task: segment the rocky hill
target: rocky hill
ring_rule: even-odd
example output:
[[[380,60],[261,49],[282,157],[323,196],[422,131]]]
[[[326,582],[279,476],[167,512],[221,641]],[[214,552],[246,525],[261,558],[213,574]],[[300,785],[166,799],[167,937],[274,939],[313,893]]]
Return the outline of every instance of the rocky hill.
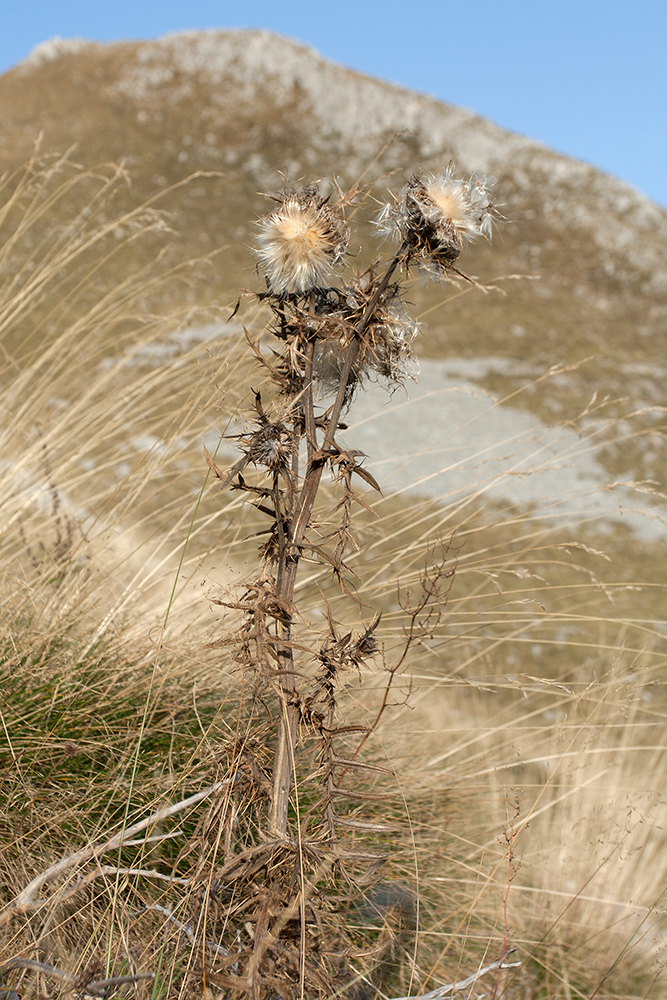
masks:
[[[73,149],[82,164],[122,159],[132,178],[132,198],[165,190],[196,170],[213,173],[163,198],[178,236],[178,252],[197,255],[223,247],[214,279],[202,294],[219,303],[231,300],[237,287],[256,283],[249,249],[253,221],[265,208],[259,193],[281,188],[280,171],[293,181],[336,175],[345,187],[365,171],[365,180],[377,178],[379,197],[417,167],[436,168],[454,159],[461,171],[494,175],[506,223],[501,226],[491,246],[481,242],[466,253],[461,265],[472,275],[503,290],[486,296],[465,292],[441,310],[430,309],[444,297],[442,287],[415,285],[410,294],[419,311],[430,310],[418,350],[423,356],[476,360],[468,374],[500,393],[520,388],[554,365],[578,365],[550,382],[550,390],[524,391],[516,401],[544,419],[560,419],[580,413],[594,394],[626,397],[630,408],[660,406],[664,397],[667,301],[667,213],[625,184],[467,111],[337,66],[302,45],[260,30],[184,32],[148,42],[101,45],[79,40],[52,40],[41,45],[23,62],[0,78],[0,106],[5,124],[0,141],[0,168],[10,170],[30,155],[40,134],[43,151]],[[615,474],[654,474],[663,466],[662,452],[628,447],[607,451],[606,462]],[[662,419],[654,410],[645,420],[659,427]]]

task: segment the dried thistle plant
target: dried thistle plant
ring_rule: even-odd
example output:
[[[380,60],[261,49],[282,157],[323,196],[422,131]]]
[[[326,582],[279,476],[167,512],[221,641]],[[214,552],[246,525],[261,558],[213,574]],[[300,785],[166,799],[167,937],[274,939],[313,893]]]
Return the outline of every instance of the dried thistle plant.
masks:
[[[380,490],[359,452],[337,442],[342,416],[365,379],[380,379],[391,389],[406,379],[417,324],[404,305],[402,285],[394,276],[415,264],[438,277],[447,277],[465,242],[478,234],[489,235],[494,211],[488,187],[477,180],[457,181],[450,167],[440,176],[412,177],[400,195],[381,213],[381,227],[400,243],[394,256],[334,285],[334,276],[343,264],[350,233],[342,212],[347,199],[323,199],[316,185],[283,191],[274,209],[258,223],[257,265],[267,284],[260,297],[272,311],[268,331],[277,344],[270,355],[248,337],[249,345],[270,386],[255,395],[252,427],[236,438],[242,456],[229,471],[222,471],[207,452],[208,465],[225,488],[243,492],[268,521],[260,551],[262,565],[238,598],[216,602],[241,615],[238,629],[218,642],[235,650],[236,660],[253,693],[253,712],[260,703],[268,712],[264,723],[256,722],[256,740],[230,748],[228,777],[235,803],[219,817],[229,858],[214,880],[226,892],[225,923],[237,936],[216,982],[254,997],[292,996],[298,986],[312,996],[339,990],[358,997],[364,992],[353,986],[354,949],[344,926],[351,899],[371,883],[385,859],[383,848],[366,844],[368,836],[385,836],[389,829],[378,812],[387,793],[370,793],[357,778],[383,770],[363,759],[360,752],[387,705],[389,689],[411,646],[428,636],[442,613],[453,574],[453,561],[446,546],[422,577],[420,595],[404,605],[410,623],[400,650],[389,663],[378,634],[382,612],[368,608],[354,597],[346,557],[357,546],[351,531],[355,505],[371,510],[357,486]],[[357,604],[358,628],[341,627],[325,601],[323,634],[318,636],[300,613],[294,594],[301,563],[327,565],[347,596]],[[373,726],[340,717],[339,696],[351,673],[362,678],[372,660],[380,660],[386,672],[385,693]],[[341,492],[332,526],[315,512],[325,469]]]
[[[274,350],[268,353],[248,337],[249,350],[266,375],[267,387],[256,393],[249,427],[236,437],[241,456],[229,471],[221,471],[207,452],[209,466],[225,487],[247,497],[268,524],[261,534],[260,565],[239,594],[223,602],[239,618],[239,627],[216,643],[232,651],[239,669],[241,694],[235,720],[212,750],[215,777],[199,789],[130,823],[128,803],[123,824],[47,866],[8,901],[0,913],[0,927],[7,933],[22,921],[49,924],[58,908],[79,906],[88,893],[92,903],[103,880],[141,879],[152,887],[132,912],[119,905],[130,921],[161,940],[169,929],[183,969],[171,983],[184,996],[203,985],[257,1000],[342,995],[358,1000],[391,988],[393,968],[411,965],[405,948],[414,900],[401,886],[389,894],[372,889],[387,858],[387,839],[394,828],[394,795],[382,782],[390,772],[369,758],[367,741],[394,697],[396,679],[411,649],[438,629],[454,574],[455,559],[447,545],[433,551],[412,593],[400,588],[396,601],[406,624],[401,643],[389,655],[381,638],[381,608],[368,607],[356,594],[349,556],[359,548],[353,533],[355,509],[372,510],[360,489],[380,490],[359,452],[338,442],[343,415],[366,380],[381,380],[391,391],[410,375],[411,343],[418,329],[405,306],[400,275],[433,259],[436,274],[447,276],[440,236],[425,236],[426,201],[412,181],[410,206],[405,192],[383,214],[399,244],[393,256],[353,275],[341,275],[350,234],[342,210],[352,197],[323,198],[317,186],[285,191],[258,227],[257,265],[267,284],[258,298],[269,307]],[[18,958],[0,966],[0,975],[35,973],[101,997],[112,987],[137,984],[151,972],[102,978],[94,963],[77,972],[36,959]],[[353,612],[343,624],[323,594],[319,630],[295,596],[302,563],[328,567]],[[344,689],[368,675],[374,662],[385,674],[369,723],[345,716]],[[170,874],[147,860],[175,835],[160,826],[178,814],[183,838]],[[337,495],[333,511],[323,512],[316,504],[326,471]],[[383,926],[355,927],[370,912],[362,900],[370,889]],[[443,195],[437,234],[463,231],[460,212],[446,221]],[[468,207],[483,232],[490,210],[468,194]],[[473,189],[447,175],[454,193]],[[197,819],[192,810],[206,800],[212,805]]]

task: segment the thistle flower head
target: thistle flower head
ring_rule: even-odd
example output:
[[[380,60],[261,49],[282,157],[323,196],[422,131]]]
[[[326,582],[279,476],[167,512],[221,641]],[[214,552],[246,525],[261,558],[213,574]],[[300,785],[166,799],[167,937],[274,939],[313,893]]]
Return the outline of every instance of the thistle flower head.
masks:
[[[377,221],[381,229],[405,246],[407,264],[415,260],[421,268],[439,277],[452,267],[466,243],[483,234],[490,239],[493,221],[496,216],[490,191],[492,179],[478,178],[474,175],[465,181],[455,177],[451,163],[443,173],[413,176],[404,187],[394,206],[386,205]]]
[[[260,269],[264,274],[271,292],[278,295],[302,295],[318,287],[325,287],[329,282],[335,267],[343,258],[348,244],[349,234],[341,216],[321,196],[316,185],[311,185],[300,191],[285,189],[277,207],[260,221],[257,253]]]
[[[412,358],[411,343],[418,331],[419,324],[410,317],[401,299],[399,285],[391,284],[379,295],[361,334],[357,335],[360,322],[375,294],[379,281],[378,277],[369,271],[344,285],[342,291],[330,293],[329,298],[335,295],[336,301],[328,303],[326,317],[321,321],[315,342],[314,373],[325,392],[337,389],[344,358],[344,350],[353,338],[357,336],[357,349],[350,385],[350,394],[354,391],[355,385],[366,380],[380,380],[391,387],[395,387],[411,376],[410,365]]]

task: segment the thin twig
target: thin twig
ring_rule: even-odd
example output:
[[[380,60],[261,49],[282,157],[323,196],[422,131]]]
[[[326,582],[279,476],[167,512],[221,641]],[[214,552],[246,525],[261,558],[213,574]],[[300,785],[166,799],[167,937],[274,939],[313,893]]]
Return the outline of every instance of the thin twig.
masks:
[[[94,996],[105,997],[107,990],[111,987],[137,982],[143,980],[154,980],[155,973],[151,972],[138,973],[113,977],[102,980],[96,980],[81,984],[81,977],[61,970],[54,966],[32,959],[18,957],[12,959],[0,966],[0,973],[5,973],[18,968],[37,972],[45,976],[56,979],[67,984],[66,992],[78,988],[82,993]]]
[[[111,977],[104,980],[98,980],[91,983],[85,988],[84,992],[106,992],[107,989],[114,986],[137,982],[143,980],[151,980],[155,978],[155,973],[150,972]]]
[[[503,957],[480,969],[475,973],[463,980],[454,983],[443,985],[428,993],[412,997],[406,997],[390,998],[390,1000],[441,1000],[458,992],[477,982],[482,977],[492,971],[516,968],[520,967],[522,963],[519,961],[508,964]]]
[[[39,894],[44,886],[76,865],[83,863],[96,856],[100,856],[125,845],[127,841],[146,828],[157,824],[167,818],[181,812],[229,784],[229,779],[224,779],[178,802],[161,808],[148,817],[117,833],[101,843],[87,846],[61,859],[32,880],[21,892],[0,914],[0,927],[7,925],[14,917],[33,911],[42,903]]]
[[[167,875],[153,870],[126,868],[108,865],[101,866],[77,880],[73,885],[64,888],[50,899],[51,904],[58,905],[66,901],[97,879],[101,877],[112,875],[127,875],[159,880],[167,882],[171,884],[190,885],[192,880],[188,878]]]
[[[156,903],[143,906],[141,912],[154,911],[161,913],[175,925],[177,929],[183,932],[190,940],[194,946],[198,944],[196,933],[191,925],[184,922],[174,916],[169,908]],[[220,957],[226,957],[230,954],[224,947],[210,940],[204,940],[204,944],[208,950]]]

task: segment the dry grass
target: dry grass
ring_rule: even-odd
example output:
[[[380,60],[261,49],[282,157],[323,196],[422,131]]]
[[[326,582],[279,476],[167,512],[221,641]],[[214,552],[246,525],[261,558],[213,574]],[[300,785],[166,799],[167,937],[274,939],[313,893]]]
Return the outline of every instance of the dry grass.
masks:
[[[251,738],[253,720],[238,720],[239,683],[224,650],[205,648],[224,627],[205,598],[242,579],[255,522],[239,501],[204,492],[203,439],[211,450],[238,409],[247,379],[235,333],[188,339],[184,331],[218,319],[216,315],[146,313],[160,284],[193,272],[159,259],[144,274],[122,273],[123,252],[134,240],[172,239],[164,218],[142,209],[130,218],[114,216],[114,190],[123,177],[110,169],[90,173],[51,160],[8,181],[0,320],[5,340],[0,421],[2,456],[0,562],[2,603],[2,901],[6,907],[28,882],[55,861],[215,782],[235,741]],[[397,932],[385,990],[418,992],[460,979],[516,946],[522,970],[488,976],[465,995],[526,998],[660,997],[663,986],[666,797],[663,582],[658,548],[627,535],[609,538],[594,514],[566,524],[505,503],[480,483],[467,499],[386,497],[359,523],[361,599],[384,610],[382,639],[389,657],[405,623],[396,590],[414,589],[439,537],[457,568],[442,619],[412,656],[365,751],[367,760],[392,769],[394,777],[378,777],[376,791],[396,790],[394,805],[376,805],[378,817],[396,820],[385,881],[419,897],[418,927]],[[154,998],[201,991],[205,939],[217,914],[196,910],[202,881],[221,864],[218,819],[230,801],[220,792],[153,826],[151,838],[104,856],[100,871],[83,861],[42,891],[43,904],[6,923],[0,931],[3,959],[30,958],[80,976],[80,984],[127,972],[154,971],[156,979],[124,988]],[[318,627],[322,589],[343,626],[349,618],[322,568],[299,584],[305,613]],[[387,686],[380,671],[362,690],[351,679],[340,713],[373,720]],[[70,232],[43,234],[39,218],[48,198],[81,198]],[[23,995],[51,994],[58,984],[52,976],[17,968],[4,978]],[[368,969],[363,953],[383,934],[360,904],[349,918],[358,925],[358,970]],[[119,283],[98,302],[90,294],[102,260],[118,271]],[[96,876],[66,899],[57,896],[94,870]],[[212,997],[225,994],[213,975],[206,981]],[[121,873],[121,869],[156,872],[162,877]],[[195,948],[183,925],[199,936]],[[166,881],[173,873],[190,885]]]

